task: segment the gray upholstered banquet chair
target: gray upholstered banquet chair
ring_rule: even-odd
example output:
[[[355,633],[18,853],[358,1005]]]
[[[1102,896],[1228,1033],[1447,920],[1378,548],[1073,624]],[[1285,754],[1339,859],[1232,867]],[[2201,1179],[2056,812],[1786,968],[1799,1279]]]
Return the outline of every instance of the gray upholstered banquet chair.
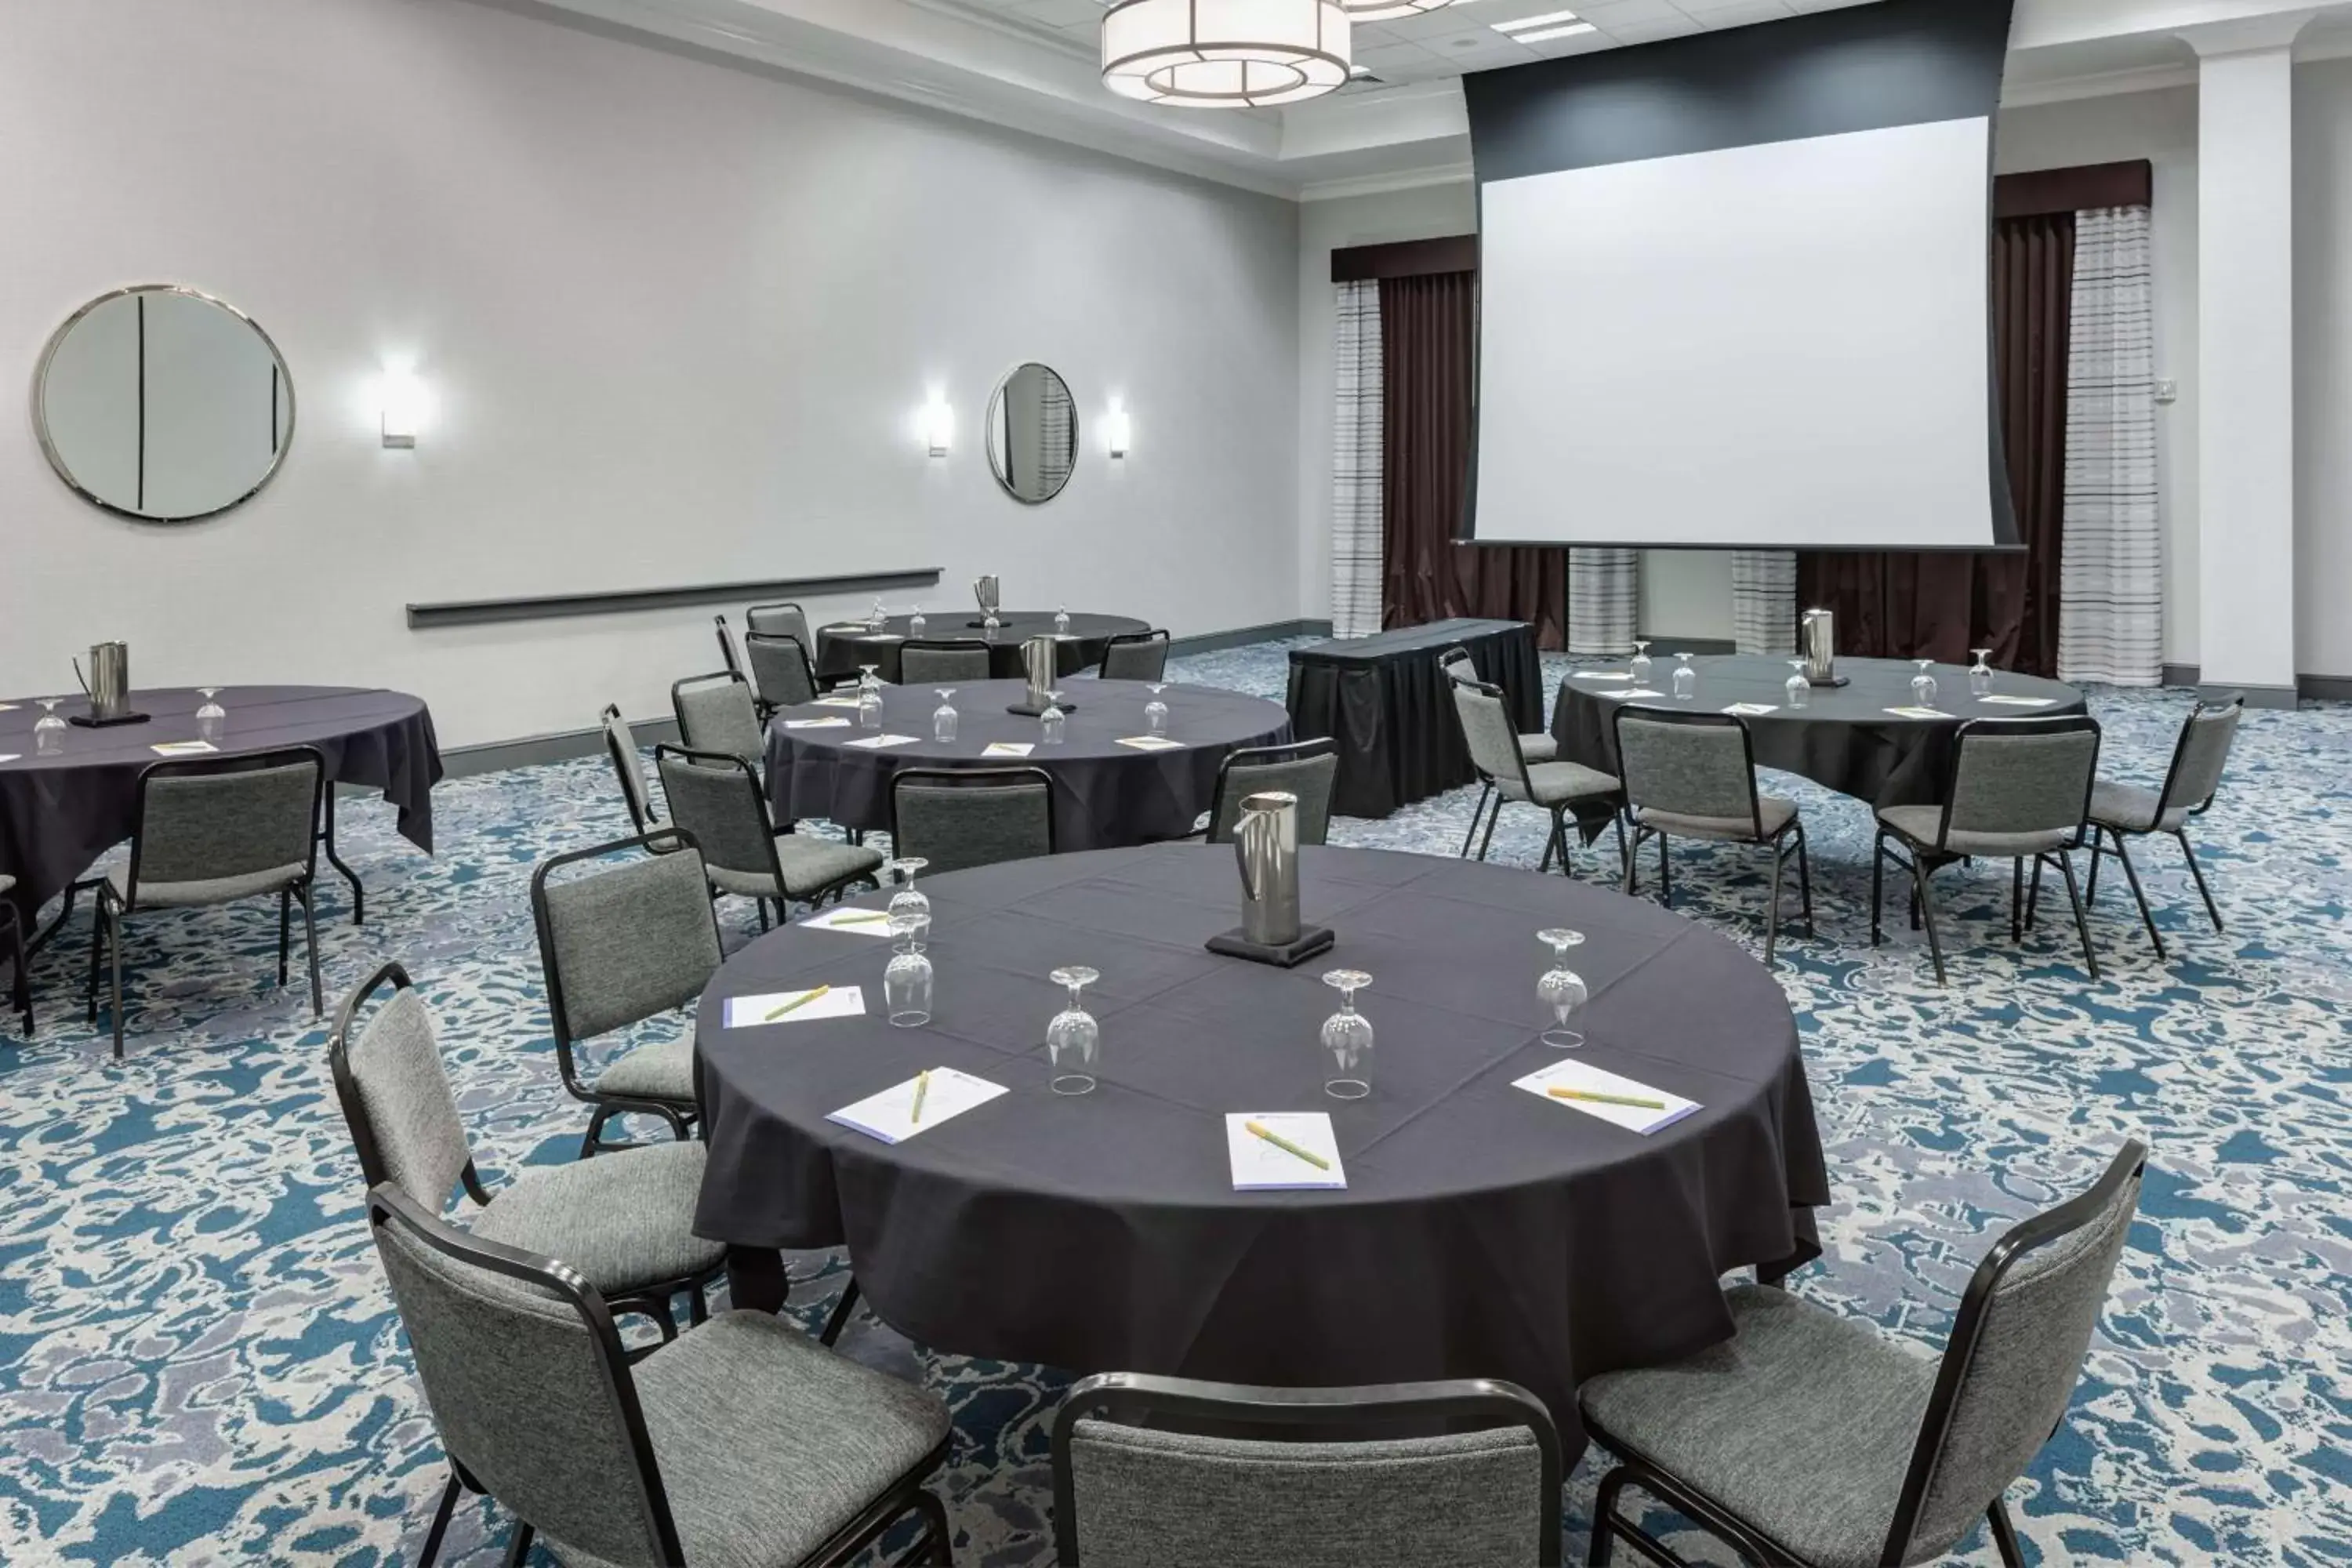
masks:
[[[989,679],[991,654],[987,644],[976,639],[909,640],[901,645],[899,683],[908,686],[978,682]]]
[[[635,1047],[610,1061],[590,1080],[583,1078],[577,1047],[587,1039],[671,1013],[698,998],[723,958],[714,910],[699,853],[690,836],[669,827],[657,834],[602,845],[555,857],[538,868],[531,880],[531,901],[560,1075],[568,1093],[594,1108],[583,1141],[582,1158],[629,1144],[604,1142],[602,1134],[611,1118],[634,1112],[659,1117],[682,1139],[696,1113],[693,1021],[677,1019],[666,1038]],[[588,861],[611,862],[589,870]]]
[[[599,717],[607,750],[631,819],[637,834],[649,834],[666,826],[649,795],[634,732],[617,705],[607,705]]]
[[[2158,958],[2165,957],[2165,948],[2126,846],[2126,837],[2167,833],[2178,839],[2216,931],[2223,931],[2223,921],[2185,831],[2189,818],[2209,809],[2217,795],[2245,705],[2242,693],[2216,704],[2198,703],[2183,723],[2165,780],[2159,790],[2101,780],[2095,784],[2089,808],[2092,859],[2084,898],[2086,904],[2095,904],[2100,858],[2111,854],[2122,868]]]
[[[723,1267],[724,1247],[695,1236],[692,1222],[705,1164],[706,1146],[694,1141],[662,1143],[562,1165],[525,1167],[492,1194],[478,1173],[440,1052],[434,1020],[401,964],[387,963],[342,1002],[329,1038],[330,1070],[367,1187],[393,1184],[428,1213],[440,1215],[459,1186],[474,1206],[468,1229],[485,1240],[561,1258],[617,1307],[650,1317],[668,1339],[675,1331],[670,1300],[685,1292],[695,1321],[706,1315],[705,1289]],[[354,1033],[361,1010],[388,984],[392,994]]]
[[[799,642],[804,650],[814,648],[803,607],[796,603],[782,602],[751,606],[746,612],[746,629],[749,634],[789,637]]]
[[[682,746],[692,751],[719,752],[741,759],[757,773],[764,763],[765,738],[756,700],[747,680],[739,672],[722,671],[674,682],[671,700]]]
[[[21,922],[15,905],[6,896],[15,887],[16,878],[0,873],[0,926],[5,926],[8,944],[6,954],[11,965],[13,999],[23,1018],[25,1038],[29,1041],[37,1033],[34,1007],[28,977],[27,958]]]
[[[1565,826],[1566,814],[1579,802],[1608,802],[1613,809],[1621,791],[1617,779],[1569,761],[1532,763],[1527,759],[1499,687],[1456,677],[1450,685],[1472,765],[1494,786],[1494,804],[1476,858],[1485,861],[1505,803],[1530,804],[1545,809],[1551,816],[1551,832],[1539,870],[1549,869],[1555,853],[1559,857],[1564,875],[1570,871],[1570,846]],[[1622,815],[1616,816],[1622,868],[1625,844]]]
[[[1904,1567],[1942,1558],[1985,1519],[2005,1565],[2024,1565],[2001,1496],[2051,1438],[2065,1415],[2137,1207],[2146,1152],[2129,1142],[2090,1191],[2012,1227],[1982,1259],[1966,1289],[1939,1363],[1901,1349],[1872,1326],[1769,1286],[1738,1285],[1726,1293],[1735,1337],[1676,1365],[1599,1374],[1581,1384],[1578,1402],[1591,1436],[1621,1460],[1601,1482],[1590,1563],[1605,1566],[1619,1538],[1654,1562],[1674,1562],[1618,1506],[1628,1485],[1650,1493],[1738,1550],[1746,1562],[1826,1568]]]
[[[761,709],[767,711],[813,701],[819,695],[814,670],[804,646],[789,635],[754,632],[746,637],[743,647]]]
[[[539,1535],[567,1565],[761,1568],[845,1563],[908,1513],[919,1514],[930,1560],[949,1563],[950,1531],[943,1505],[923,1487],[946,1458],[951,1419],[936,1396],[813,1343],[789,1320],[742,1310],[703,1321],[634,1362],[624,1352],[604,1293],[575,1267],[537,1249],[454,1227],[397,1184],[385,1182],[368,1194],[369,1223],[450,1468],[420,1560],[431,1568],[461,1491],[485,1492],[515,1515],[507,1562],[521,1563]]]
[[[1054,847],[1054,790],[1050,775],[1036,766],[963,769],[901,769],[891,779],[892,843],[897,856],[924,858],[930,875],[1052,854]]]
[[[1209,843],[1231,843],[1240,815],[1240,802],[1250,795],[1269,792],[1287,793],[1297,796],[1298,842],[1302,845],[1325,845],[1338,765],[1337,743],[1327,738],[1231,751],[1220,763],[1207,838]]]
[[[2020,941],[2031,902],[2022,885],[2026,862],[2032,861],[2036,893],[2042,865],[2054,860],[2063,876],[2090,977],[2101,978],[2070,854],[2083,846],[2101,737],[2098,722],[2082,714],[2043,718],[1971,721],[1958,727],[1942,804],[1881,807],[1874,852],[1871,931],[1874,947],[1882,941],[1883,870],[1889,862],[1912,874],[1917,916],[1924,920],[1938,984],[1948,983],[1930,881],[1935,869],[1966,858],[2011,860],[2011,937]]]
[[[1473,1380],[1349,1388],[1268,1388],[1128,1373],[1090,1376],[1071,1388],[1056,1417],[1052,1443],[1056,1560],[1061,1568],[1363,1568],[1364,1564],[1475,1564],[1479,1568],[1549,1568],[1560,1563],[1560,1446],[1551,1416],[1533,1395],[1508,1382]],[[1421,1432],[1444,1424],[1445,1436],[1364,1436],[1364,1431],[1399,1423]]]
[[[731,674],[747,675],[746,665],[735,634],[726,616],[722,614],[714,616],[716,635],[725,669]]]
[[[1097,673],[1098,679],[1154,682],[1164,680],[1171,639],[1170,633],[1162,628],[1145,632],[1119,634],[1109,640]]]
[[[1477,683],[1481,680],[1474,658],[1467,648],[1457,645],[1442,655],[1441,670],[1452,680]],[[1521,733],[1518,737],[1520,753],[1527,763],[1547,763],[1558,759],[1558,740],[1548,732]],[[1495,778],[1479,771],[1482,791],[1460,855],[1466,858],[1495,789]]]
[[[1807,934],[1815,935],[1805,831],[1795,802],[1761,794],[1756,777],[1751,737],[1741,716],[1722,713],[1663,711],[1619,704],[1613,718],[1615,742],[1633,837],[1624,863],[1626,893],[1636,892],[1640,853],[1646,838],[1658,840],[1661,902],[1672,907],[1669,837],[1767,847],[1771,856],[1764,963],[1774,962],[1780,915],[1782,873],[1787,858],[1796,857]]]
[[[88,1021],[97,1021],[101,957],[110,952],[112,1048],[117,1059],[124,1054],[123,946],[123,927],[131,915],[153,909],[208,907],[275,895],[280,904],[279,986],[287,984],[292,904],[299,901],[303,910],[314,1016],[324,1013],[312,896],[324,763],[318,749],[302,746],[237,757],[211,757],[150,763],[140,774],[129,862],[109,870],[98,889],[88,983]]]
[[[762,931],[767,929],[771,900],[779,921],[786,920],[791,902],[816,904],[860,881],[878,887],[877,874],[884,859],[878,851],[787,827],[780,831],[773,826],[758,774],[748,763],[733,755],[664,745],[656,747],[656,763],[669,808],[671,825],[691,835],[700,850],[710,887],[718,892],[755,899]]]

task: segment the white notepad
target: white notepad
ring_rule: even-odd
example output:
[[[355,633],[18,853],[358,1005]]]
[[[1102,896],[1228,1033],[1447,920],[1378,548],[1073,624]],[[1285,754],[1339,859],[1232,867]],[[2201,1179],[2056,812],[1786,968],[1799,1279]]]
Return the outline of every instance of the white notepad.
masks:
[[[21,753],[10,753],[6,754],[0,754],[0,763],[16,761],[21,757]]]
[[[1120,738],[1116,743],[1133,749],[1148,752],[1159,752],[1175,749],[1183,749],[1183,743],[1165,737],[1147,736]]]
[[[828,987],[822,995],[814,994],[815,988],[728,998],[724,1013],[724,1027],[734,1028],[778,1025],[863,1015],[866,1011],[860,985]],[[786,1012],[782,1010],[802,997],[812,998]]]
[[[1612,700],[1625,700],[1640,699],[1659,699],[1664,697],[1664,692],[1647,689],[1634,689],[1620,691],[1612,691],[1600,694]]]
[[[217,749],[213,743],[200,740],[194,740],[153,744],[149,749],[158,755],[169,757],[173,756],[205,754],[215,752]]]
[[[845,696],[824,697],[813,700],[812,705],[836,708],[856,709],[860,705],[859,700],[855,695]]]
[[[1233,1187],[1237,1191],[1345,1189],[1347,1183],[1328,1113],[1242,1113],[1227,1114],[1226,1128]],[[1248,1131],[1252,1122],[1325,1161],[1328,1170]]]
[[[885,937],[889,935],[887,911],[845,907],[833,909],[797,923],[805,929],[837,931],[852,934]]]
[[[21,705],[15,703],[0,702],[0,711],[6,711],[15,710]]]
[[[1700,1110],[1698,1103],[1570,1058],[1515,1081],[1514,1086],[1544,1100],[1549,1104],[1580,1111],[1646,1136]],[[1556,1097],[1549,1092],[1553,1087],[1663,1102],[1664,1110]]]
[[[915,1103],[919,1075],[830,1114],[826,1119],[894,1145],[1008,1092],[1003,1087],[945,1067],[929,1069],[918,1121]]]
[[[1630,672],[1583,671],[1571,673],[1570,679],[1580,680],[1614,682],[1619,681],[1630,681],[1633,679]]]
[[[1743,716],[1754,716],[1772,713],[1779,710],[1777,705],[1742,702],[1730,705],[1721,710],[1725,714]]]
[[[990,743],[984,748],[982,755],[992,757],[1027,757],[1035,750],[1033,742],[995,742]]]
[[[1910,720],[1927,720],[1951,719],[1953,715],[1934,709],[1916,706],[1892,707],[1884,710],[1888,714]]]
[[[852,721],[844,717],[828,717],[819,719],[786,721],[783,727],[790,731],[796,731],[847,727]]]
[[[2024,708],[2043,708],[2056,705],[2057,699],[1994,694],[1977,699],[1980,702]]]
[[[845,742],[850,747],[872,750],[913,743],[917,737],[885,733]]]
[[[863,634],[867,628],[862,624],[851,623],[825,626],[822,630],[833,634]]]

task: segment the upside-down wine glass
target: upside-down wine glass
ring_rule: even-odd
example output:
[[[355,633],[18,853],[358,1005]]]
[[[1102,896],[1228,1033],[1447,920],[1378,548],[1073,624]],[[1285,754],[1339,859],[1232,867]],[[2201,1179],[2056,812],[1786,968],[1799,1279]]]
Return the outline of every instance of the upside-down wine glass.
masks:
[[[884,702],[880,683],[869,679],[861,682],[857,694],[857,710],[860,729],[878,731],[882,726]],[[870,678],[874,667],[863,667]]]
[[[887,629],[887,615],[883,602],[878,596],[875,601],[868,618],[868,630],[874,634],[880,634]]]
[[[1371,1022],[1355,1009],[1354,993],[1371,984],[1371,975],[1359,970],[1337,969],[1322,974],[1324,983],[1342,992],[1342,1008],[1325,1021],[1320,1033],[1321,1044],[1333,1062],[1325,1087],[1327,1095],[1347,1101],[1369,1097],[1370,1058],[1374,1046],[1374,1030]]]
[[[1054,621],[1055,631],[1058,636],[1066,637],[1070,632],[1071,619],[1066,605],[1058,606]]]
[[[1811,685],[1804,675],[1805,660],[1800,658],[1787,660],[1793,673],[1785,684],[1787,705],[1793,710],[1808,708]]]
[[[1170,710],[1161,699],[1166,682],[1146,683],[1152,699],[1144,709],[1148,734],[1154,737],[1166,736]]]
[[[1990,648],[1974,649],[1975,662],[1968,671],[1971,696],[1980,700],[1990,696],[1993,690],[1994,672],[1989,663]]]
[[[957,739],[959,717],[951,700],[956,689],[934,689],[941,702],[932,717],[935,740],[940,742],[951,742]]]
[[[928,622],[921,605],[919,601],[911,606],[908,627],[909,637],[919,638],[925,635]]]
[[[1048,745],[1061,745],[1064,741],[1066,716],[1059,705],[1060,691],[1047,693],[1047,706],[1040,716],[1043,742]]]
[[[1698,678],[1696,670],[1691,665],[1692,655],[1686,651],[1675,654],[1677,664],[1673,675],[1674,696],[1679,700],[1688,700],[1695,698]]]
[[[1097,1020],[1082,1007],[1083,989],[1099,978],[1098,971],[1086,966],[1066,966],[1054,970],[1049,978],[1069,990],[1069,1005],[1050,1021],[1047,1035],[1051,1069],[1050,1088],[1055,1094],[1083,1095],[1097,1087],[1094,1073],[1099,1057],[1100,1028]]]
[[[915,887],[917,874],[928,866],[927,858],[901,857],[889,861],[887,868],[897,879],[898,884],[887,905],[889,914],[895,918],[903,914],[920,917],[928,924],[932,913],[929,897]],[[919,951],[922,943],[918,940],[915,945]],[[924,933],[917,932],[918,939]]]
[[[1937,684],[1930,670],[1932,659],[1915,659],[1918,671],[1912,679],[1910,685],[1915,706],[1924,708],[1931,706],[1937,698]]]
[[[207,742],[218,743],[225,729],[226,712],[215,700],[221,689],[215,686],[197,689],[205,700],[195,714],[200,738]]]
[[[1637,639],[1634,643],[1635,653],[1629,667],[1635,687],[1646,686],[1652,673],[1653,663],[1648,651],[1650,645],[1649,641]]]
[[[1540,1036],[1542,1043],[1556,1049],[1571,1050],[1583,1047],[1586,1038],[1580,1030],[1570,1026],[1588,998],[1589,991],[1581,977],[1566,967],[1568,952],[1585,942],[1580,931],[1557,927],[1538,932],[1538,941],[1552,948],[1552,966],[1539,978],[1538,995],[1554,1022]]]
[[[57,715],[56,710],[63,697],[45,697],[35,699],[43,710],[43,716],[36,724],[34,730],[37,755],[57,755],[62,751],[64,739],[68,727],[67,721]]]
[[[893,909],[887,927],[898,944],[885,972],[885,999],[888,1023],[893,1026],[915,1027],[930,1022],[935,978],[933,964],[922,950],[921,934],[929,922],[928,914]]]

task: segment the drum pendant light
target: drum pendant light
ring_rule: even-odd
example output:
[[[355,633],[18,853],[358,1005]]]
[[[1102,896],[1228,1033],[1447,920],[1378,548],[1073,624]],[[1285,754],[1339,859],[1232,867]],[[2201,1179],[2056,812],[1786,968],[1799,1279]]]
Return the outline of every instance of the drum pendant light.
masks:
[[[1106,12],[1101,31],[1103,79],[1114,92],[1147,102],[1193,107],[1267,107],[1307,100],[1331,91],[1349,81],[1351,58],[1349,17],[1340,0],[1119,0]]]

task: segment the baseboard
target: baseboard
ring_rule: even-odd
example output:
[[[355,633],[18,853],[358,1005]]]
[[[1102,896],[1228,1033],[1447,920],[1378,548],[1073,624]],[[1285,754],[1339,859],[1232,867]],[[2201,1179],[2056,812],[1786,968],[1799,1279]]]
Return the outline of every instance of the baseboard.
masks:
[[[2303,675],[2298,677],[2298,690],[2301,697],[2316,700],[2352,701],[2352,677],[2342,676]]]
[[[1221,651],[1264,642],[1300,637],[1329,637],[1334,629],[1330,620],[1297,619],[1171,639],[1169,652],[1175,658]]]
[[[2299,674],[2294,686],[2207,686],[2202,679],[2201,666],[2187,664],[2164,664],[2161,680],[2166,687],[2194,688],[2208,697],[2243,691],[2249,708],[2292,709],[2299,699],[2320,700],[2352,700],[2352,677]]]
[[[604,747],[604,731],[600,727],[450,749],[443,753],[445,777],[455,779],[601,754]],[[675,718],[632,721],[632,732],[640,745],[679,742]]]

